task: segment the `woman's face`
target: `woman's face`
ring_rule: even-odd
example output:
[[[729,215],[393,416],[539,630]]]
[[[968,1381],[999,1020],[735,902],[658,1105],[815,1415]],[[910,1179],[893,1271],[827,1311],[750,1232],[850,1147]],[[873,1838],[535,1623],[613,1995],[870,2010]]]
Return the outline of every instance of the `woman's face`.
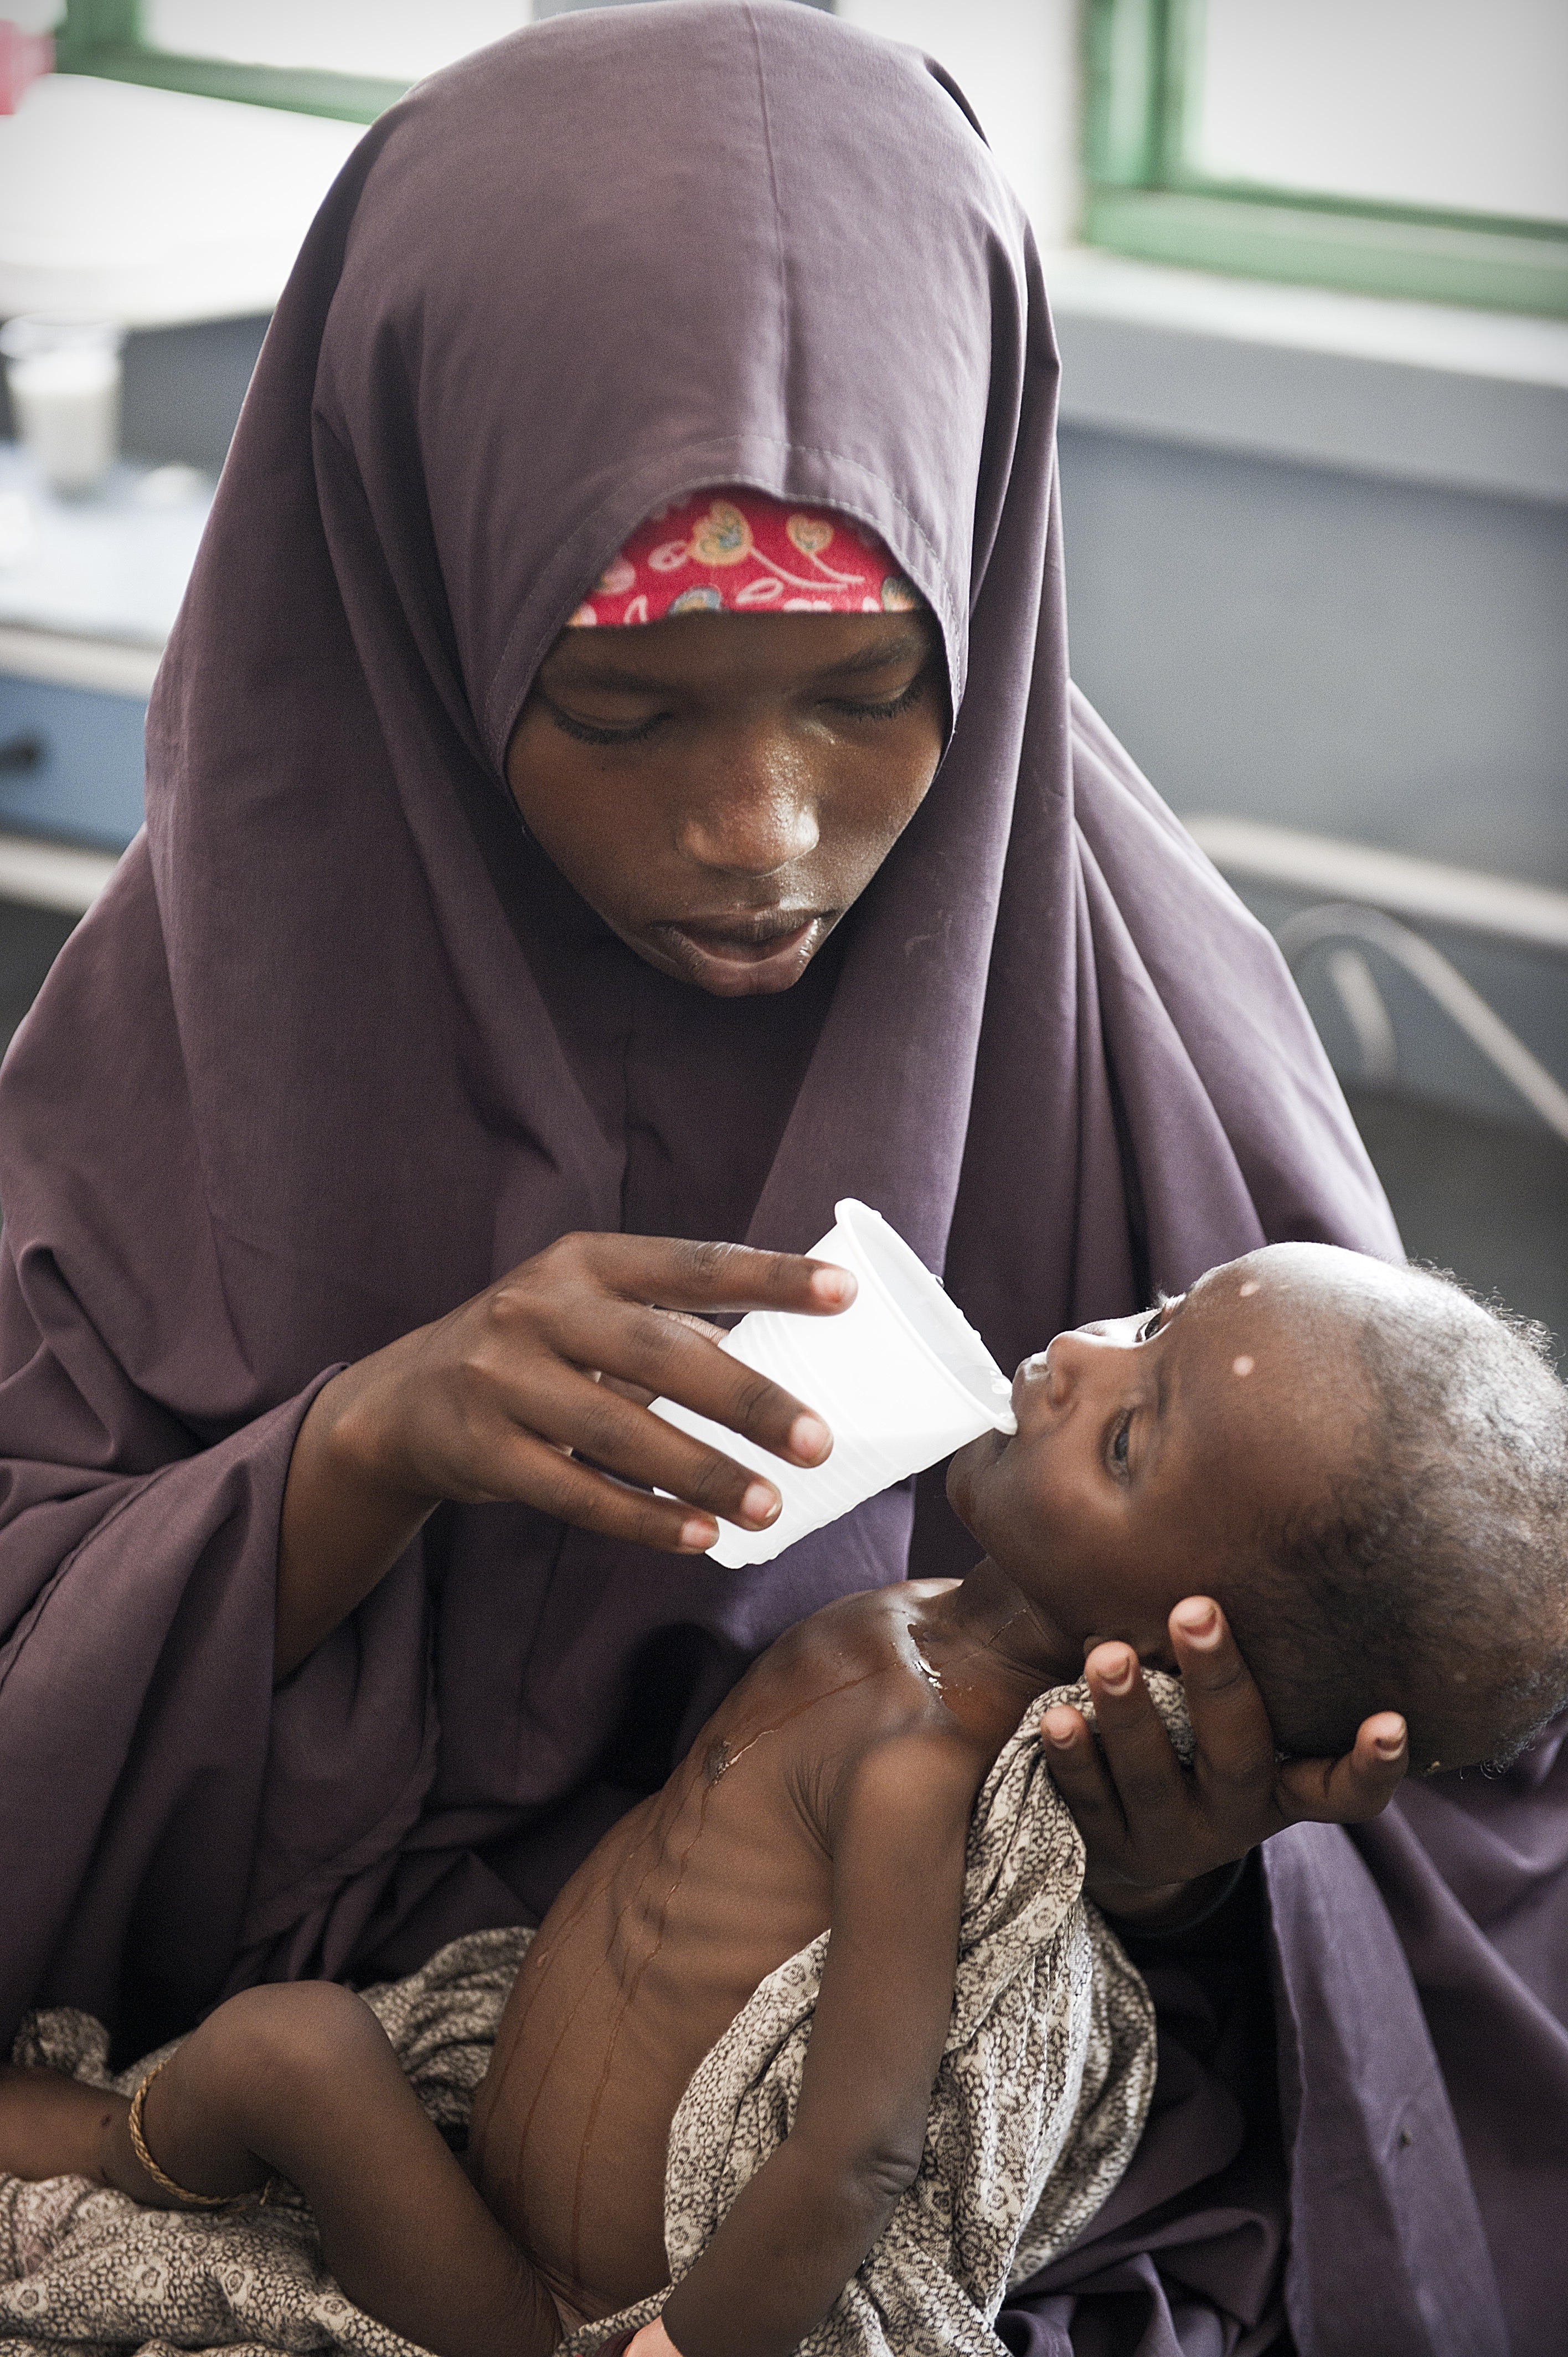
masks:
[[[682,615],[640,627],[565,630],[546,658],[508,748],[507,778],[523,821],[559,869],[616,933],[653,967],[723,996],[788,989],[879,867],[929,791],[945,743],[948,691],[939,634],[929,614]]]

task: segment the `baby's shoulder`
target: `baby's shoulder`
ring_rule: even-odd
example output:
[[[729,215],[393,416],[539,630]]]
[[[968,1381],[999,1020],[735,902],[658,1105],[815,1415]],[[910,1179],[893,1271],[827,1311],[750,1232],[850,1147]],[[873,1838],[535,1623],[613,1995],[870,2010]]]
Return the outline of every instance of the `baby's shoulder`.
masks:
[[[808,1779],[819,1822],[841,1820],[852,1798],[857,1811],[934,1819],[968,1810],[991,1762],[991,1750],[951,1714],[911,1631],[911,1583],[848,1598],[817,1614],[795,1633],[801,1644],[795,1666],[802,1692],[811,1692],[814,1704],[795,1722],[794,1770]]]

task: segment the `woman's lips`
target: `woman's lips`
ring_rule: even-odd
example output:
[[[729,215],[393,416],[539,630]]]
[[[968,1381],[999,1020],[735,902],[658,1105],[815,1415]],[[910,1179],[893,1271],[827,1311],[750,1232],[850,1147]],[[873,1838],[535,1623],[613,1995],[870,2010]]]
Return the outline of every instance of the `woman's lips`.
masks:
[[[735,995],[782,986],[797,978],[814,950],[829,920],[818,911],[798,916],[787,911],[784,920],[673,920],[650,928],[684,974],[714,992]]]

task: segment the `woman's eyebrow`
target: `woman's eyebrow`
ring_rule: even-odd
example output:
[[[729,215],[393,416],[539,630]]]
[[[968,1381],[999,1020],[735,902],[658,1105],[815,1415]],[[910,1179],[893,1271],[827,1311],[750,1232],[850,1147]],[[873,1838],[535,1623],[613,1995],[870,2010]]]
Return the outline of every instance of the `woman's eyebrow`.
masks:
[[[924,659],[929,650],[924,634],[906,630],[891,640],[884,641],[825,667],[817,674],[821,678],[834,678],[867,673],[912,658]]]
[[[553,694],[569,694],[576,687],[660,695],[676,692],[677,683],[654,678],[636,670],[620,668],[612,662],[590,662],[576,665],[566,678],[552,682],[542,675],[536,683],[547,698]]]

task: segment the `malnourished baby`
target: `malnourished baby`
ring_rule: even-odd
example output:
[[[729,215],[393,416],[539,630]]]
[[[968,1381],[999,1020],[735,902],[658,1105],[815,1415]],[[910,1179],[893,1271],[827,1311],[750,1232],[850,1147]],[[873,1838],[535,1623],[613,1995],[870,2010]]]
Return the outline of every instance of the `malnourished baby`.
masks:
[[[693,2072],[768,1975],[832,1927],[794,2121],[632,2348],[636,2357],[784,2357],[822,2319],[882,2233],[918,2169],[953,1998],[966,1836],[977,1792],[1037,1695],[1079,1677],[1090,1649],[1110,1688],[1176,1662],[1172,1614],[1188,1649],[1218,1642],[1227,1615],[1262,1690],[1283,1752],[1339,1754],[1370,1716],[1372,1741],[1397,1751],[1405,1720],[1417,1769],[1487,1761],[1514,1750],[1568,1697],[1568,1394],[1525,1337],[1444,1281],[1316,1245],[1278,1245],[1226,1265],[1149,1314],[1066,1332],[1018,1371],[1015,1438],[985,1436],[954,1459],[949,1494],[986,1555],[964,1581],[907,1584],[828,1607],[771,1646],[715,1714],[666,1786],[618,1824],[560,1895],[522,1964],[477,2104],[466,2166],[424,2116],[368,2007],[326,1983],[254,1989],[220,2007],[131,2103],[40,2070],[0,2078],[0,2169],[32,2178],[79,2172],[162,2207],[243,2196],[277,2173],[308,2198],[338,2282],[370,2314],[442,2357],[532,2357],[669,2283],[661,2207],[671,2123]],[[1085,1740],[1071,1711],[1048,1711],[1046,1748]]]

